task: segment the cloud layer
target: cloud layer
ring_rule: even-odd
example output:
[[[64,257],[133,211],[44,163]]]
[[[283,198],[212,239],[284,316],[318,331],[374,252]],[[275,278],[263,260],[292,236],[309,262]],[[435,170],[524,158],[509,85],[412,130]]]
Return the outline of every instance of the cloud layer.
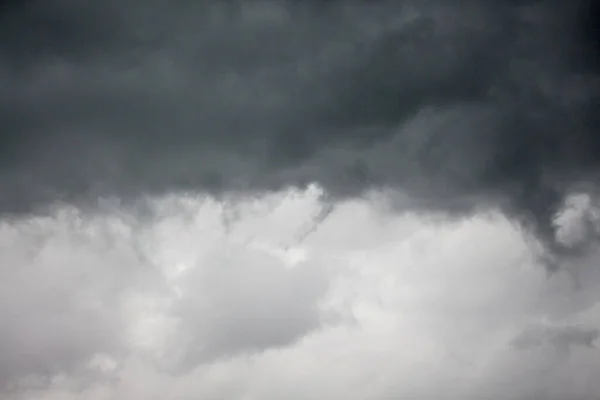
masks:
[[[595,377],[600,369],[597,344],[599,326],[597,249],[592,249],[572,267],[582,279],[578,288],[566,272],[547,277],[521,234],[500,215],[481,216],[460,222],[431,223],[418,216],[389,214],[368,200],[343,202],[302,245],[293,245],[296,233],[305,229],[304,222],[319,211],[318,192],[289,192],[240,203],[236,220],[225,224],[223,204],[202,197],[170,197],[154,199],[146,222],[137,222],[111,205],[93,215],[67,207],[46,218],[35,217],[2,225],[1,239],[3,268],[0,336],[3,397],[9,399],[85,399],[292,398],[301,400],[326,398],[375,399],[403,398],[432,399],[445,395],[469,399],[596,399],[599,388]]]
[[[58,200],[87,201],[102,193],[126,197],[177,190],[198,190],[215,194],[227,191],[259,192],[318,181],[334,198],[359,194],[372,187],[394,187],[410,197],[421,208],[463,213],[478,208],[501,208],[551,243],[551,218],[572,186],[595,187],[600,143],[597,139],[598,71],[594,62],[595,31],[579,17],[592,15],[585,2],[529,1],[507,2],[467,1],[449,2],[333,1],[324,3],[284,1],[174,3],[160,0],[119,2],[52,1],[5,2],[0,60],[4,88],[0,105],[2,137],[2,195],[0,205],[4,213],[28,212]]]
[[[0,368],[0,389],[7,400],[126,399],[412,399],[598,399],[599,271],[597,267],[600,216],[597,200],[600,54],[592,1],[535,1],[245,1],[196,2],[157,0],[105,1],[33,0],[0,2]]]

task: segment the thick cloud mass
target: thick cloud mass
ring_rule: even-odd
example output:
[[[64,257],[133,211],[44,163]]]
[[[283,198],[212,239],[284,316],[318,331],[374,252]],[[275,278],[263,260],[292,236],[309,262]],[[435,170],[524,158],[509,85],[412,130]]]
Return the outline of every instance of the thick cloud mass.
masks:
[[[233,191],[261,191],[318,181],[335,197],[356,195],[372,187],[390,186],[401,190],[425,209],[468,211],[476,207],[499,207],[527,224],[549,242],[551,218],[571,186],[595,187],[600,148],[597,137],[599,96],[598,39],[591,2],[529,1],[328,1],[173,2],[160,0],[118,2],[40,1],[4,2],[1,17],[0,68],[3,88],[0,101],[2,209],[4,213],[27,212],[60,199],[79,201],[110,193],[125,197],[172,190]]]
[[[432,399],[447,398],[505,400],[509,399],[596,400],[599,392],[600,271],[597,267],[598,248],[589,248],[572,267],[581,279],[578,288],[563,270],[547,278],[518,229],[497,213],[453,222],[429,223],[420,216],[382,212],[371,200],[342,202],[302,245],[293,243],[296,232],[305,230],[304,221],[320,213],[317,193],[286,192],[238,204],[238,216],[224,223],[224,204],[194,196],[168,196],[152,200],[145,220],[135,219],[114,203],[103,202],[103,210],[92,213],[65,206],[46,217],[30,217],[3,223],[0,230],[1,281],[0,302],[0,395],[7,400],[60,400],[244,399]],[[579,224],[573,215],[561,218],[560,227],[572,233]]]
[[[10,400],[295,399],[506,399],[591,400],[599,398],[600,212],[598,190],[600,151],[600,44],[596,2],[580,0],[495,1],[480,0],[280,1],[90,0],[0,1],[0,397]]]
[[[313,262],[305,262],[297,269],[295,261],[248,243],[251,239],[243,229],[237,229],[238,238],[227,236],[220,219],[221,206],[213,202],[179,198],[163,199],[152,207],[154,217],[151,223],[139,223],[112,207],[92,216],[73,208],[64,208],[47,217],[36,217],[0,225],[0,259],[2,275],[0,318],[3,322],[0,331],[0,392],[34,384],[46,387],[54,376],[67,375],[86,383],[86,378],[94,382],[111,377],[111,373],[127,356],[135,353],[145,358],[166,374],[185,373],[201,364],[220,359],[289,345],[320,326],[324,320],[319,313],[318,302],[327,289],[326,271]],[[108,372],[100,368],[108,362]]]

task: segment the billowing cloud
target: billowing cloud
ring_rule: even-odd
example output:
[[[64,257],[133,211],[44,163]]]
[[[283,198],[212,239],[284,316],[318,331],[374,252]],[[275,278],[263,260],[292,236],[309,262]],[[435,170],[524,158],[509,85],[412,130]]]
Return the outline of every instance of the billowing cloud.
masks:
[[[2,287],[0,345],[3,355],[0,365],[0,384],[5,390],[32,385],[46,386],[52,377],[68,374],[80,379],[112,375],[100,373],[107,363],[115,368],[133,352],[166,373],[176,373],[217,359],[289,345],[327,321],[319,315],[318,305],[327,288],[326,271],[315,262],[304,262],[302,257],[290,258],[282,246],[268,237],[261,239],[260,234],[244,237],[244,229],[236,229],[238,238],[227,235],[222,220],[222,206],[202,198],[162,199],[150,205],[151,219],[146,222],[137,222],[106,201],[104,212],[88,214],[71,207],[61,208],[48,217],[34,217],[3,223],[0,243],[2,250]],[[250,211],[244,215],[261,214],[261,210]]]
[[[124,399],[423,399],[595,399],[600,391],[598,238],[600,227],[598,200],[600,46],[592,1],[303,1],[283,0],[176,2],[164,0],[97,1],[31,0],[0,2],[0,391],[7,400]]]
[[[596,399],[599,387],[595,377],[600,370],[598,347],[599,312],[597,250],[592,249],[578,260],[579,287],[566,272],[546,276],[522,234],[499,213],[461,221],[429,222],[421,216],[388,213],[367,200],[343,202],[301,245],[293,244],[297,233],[305,230],[305,220],[318,215],[318,193],[289,192],[239,203],[236,221],[223,222],[223,204],[206,198],[169,196],[151,201],[144,223],[135,222],[113,205],[94,215],[67,208],[48,218],[5,224],[2,239],[4,260],[20,268],[4,268],[1,319],[3,396],[8,399],[98,399],[277,398],[316,399],[327,398],[380,399],[399,398],[434,399],[444,396],[468,399]]]

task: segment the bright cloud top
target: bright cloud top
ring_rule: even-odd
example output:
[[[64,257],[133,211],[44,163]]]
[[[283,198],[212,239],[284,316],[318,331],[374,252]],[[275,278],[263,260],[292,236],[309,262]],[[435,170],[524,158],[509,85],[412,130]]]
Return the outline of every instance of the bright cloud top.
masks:
[[[190,195],[155,198],[145,202],[145,213],[134,216],[117,203],[105,200],[93,211],[60,206],[51,216],[25,218],[1,224],[0,239],[2,271],[0,346],[3,358],[0,376],[8,399],[300,399],[347,398],[352,399],[433,398],[508,398],[591,399],[600,390],[596,376],[600,369],[600,358],[594,346],[600,321],[599,276],[592,263],[596,250],[591,246],[564,271],[548,277],[523,235],[503,217],[492,214],[458,222],[436,221],[409,214],[390,214],[378,197],[341,203],[316,227],[307,222],[322,216],[319,190],[313,187],[306,191],[292,191],[230,203]],[[559,231],[576,232],[585,202],[574,202],[580,205],[563,214]]]

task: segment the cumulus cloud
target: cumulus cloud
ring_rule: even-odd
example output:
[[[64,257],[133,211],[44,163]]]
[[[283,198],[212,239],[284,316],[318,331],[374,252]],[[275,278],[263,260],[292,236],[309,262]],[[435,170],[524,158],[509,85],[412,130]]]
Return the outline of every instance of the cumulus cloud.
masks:
[[[576,289],[567,273],[546,276],[522,233],[500,214],[483,215],[461,221],[429,222],[420,215],[389,213],[367,200],[341,202],[326,221],[300,244],[293,245],[307,218],[319,214],[318,192],[286,192],[239,203],[236,222],[223,223],[223,204],[206,198],[171,196],[152,200],[144,223],[132,221],[113,205],[94,215],[67,208],[44,219],[7,223],[3,229],[3,257],[20,268],[4,268],[1,334],[4,397],[8,399],[110,399],[265,398],[435,399],[441,397],[507,399],[595,399],[599,388],[595,377],[600,368],[597,338],[600,321],[598,289],[600,282],[593,252],[580,259],[579,271],[585,278]]]
[[[46,386],[52,378],[64,374],[81,379],[107,377],[133,352],[166,373],[176,373],[216,359],[290,344],[321,325],[318,304],[327,287],[326,270],[316,264],[288,258],[266,247],[246,243],[261,236],[235,239],[225,235],[219,204],[197,198],[164,199],[150,206],[153,222],[138,222],[112,206],[94,214],[87,214],[72,207],[65,207],[46,217],[32,217],[2,224],[2,287],[0,345],[3,355],[0,372],[0,383],[5,390],[34,385]],[[271,247],[276,250],[283,247],[275,242]]]

